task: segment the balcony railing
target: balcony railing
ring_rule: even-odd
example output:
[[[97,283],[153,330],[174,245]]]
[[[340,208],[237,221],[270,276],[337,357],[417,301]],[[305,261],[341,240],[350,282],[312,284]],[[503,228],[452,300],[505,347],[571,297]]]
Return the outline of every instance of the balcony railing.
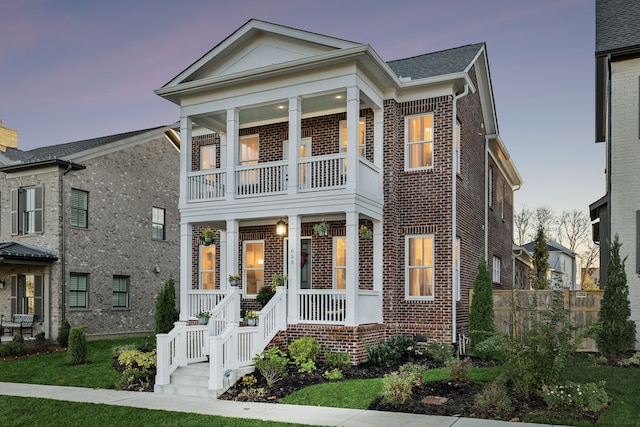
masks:
[[[279,162],[273,162],[263,163],[255,165],[242,166],[235,168],[236,197],[251,197],[263,195],[272,195],[286,192],[287,188],[287,184],[288,162],[281,161]]]

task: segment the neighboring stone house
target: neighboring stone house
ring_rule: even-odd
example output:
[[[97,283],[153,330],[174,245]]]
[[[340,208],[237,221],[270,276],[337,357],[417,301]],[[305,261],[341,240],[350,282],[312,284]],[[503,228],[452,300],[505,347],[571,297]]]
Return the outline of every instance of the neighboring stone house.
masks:
[[[580,290],[582,281],[582,272],[581,257],[575,252],[554,241],[547,241],[548,259],[549,270],[547,275],[552,289],[558,289],[567,288],[571,290]],[[524,249],[531,254],[533,254],[536,242],[534,241],[523,245]]]
[[[299,336],[314,336],[325,348],[350,352],[354,363],[366,361],[365,343],[374,344],[401,333],[425,341],[456,343],[459,333],[468,327],[468,298],[482,254],[488,259],[496,288],[512,288],[513,193],[522,181],[499,135],[485,44],[481,43],[384,63],[372,47],[252,19],[156,92],[181,107],[181,311],[181,320],[187,321],[209,305],[213,295],[238,296],[240,310],[259,308],[255,297],[275,274],[288,274],[288,288],[279,296],[282,306],[264,308],[260,324],[266,324],[273,310],[282,323],[261,332],[252,351],[259,351],[272,333],[282,346]],[[252,331],[237,327],[236,307],[229,317],[208,323],[212,333],[241,334]],[[212,228],[217,234],[213,245],[202,245],[203,228]],[[238,292],[228,286],[227,274],[241,275]],[[320,223],[328,226],[327,234],[314,231]],[[166,350],[161,343],[158,357]],[[202,355],[184,357],[201,360]]]
[[[631,306],[631,317],[636,323],[640,321],[640,191],[640,174],[638,166],[640,162],[640,127],[638,118],[640,114],[639,85],[640,67],[640,3],[633,0],[596,0],[596,128],[596,143],[606,143],[606,193],[602,198],[590,205],[591,218],[594,222],[594,241],[600,244],[600,283],[602,288],[606,288],[606,278],[609,255],[608,243],[617,235],[621,244],[620,257],[626,260],[625,266]],[[640,328],[637,328],[636,347],[640,341]]]
[[[167,126],[116,135],[23,151],[9,147],[0,157],[0,208],[0,279],[5,285],[0,287],[0,312],[7,319],[14,313],[33,313],[36,320],[34,333],[44,330],[46,337],[56,337],[65,318],[73,326],[84,326],[88,336],[139,334],[153,331],[156,294],[170,275],[179,282],[179,213],[178,209],[179,179],[179,135]]]

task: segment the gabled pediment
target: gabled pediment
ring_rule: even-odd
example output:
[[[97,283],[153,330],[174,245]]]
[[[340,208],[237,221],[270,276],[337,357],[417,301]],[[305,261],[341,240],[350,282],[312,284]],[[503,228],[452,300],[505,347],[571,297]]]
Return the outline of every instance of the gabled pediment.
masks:
[[[256,20],[251,20],[181,73],[164,86],[163,89],[174,87],[184,83],[213,78],[217,78],[260,69],[312,57],[336,50],[360,46],[360,44],[322,35]]]

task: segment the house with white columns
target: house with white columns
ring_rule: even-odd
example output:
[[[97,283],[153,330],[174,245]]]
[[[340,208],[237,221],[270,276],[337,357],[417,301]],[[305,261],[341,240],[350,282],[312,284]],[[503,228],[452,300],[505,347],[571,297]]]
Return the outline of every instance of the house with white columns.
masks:
[[[498,132],[485,44],[481,43],[389,62],[383,61],[371,46],[252,19],[155,92],[180,106],[181,165],[180,178],[181,245],[180,320],[172,332],[158,337],[158,391],[170,386],[176,368],[210,359],[208,390],[222,390],[225,379],[219,372],[228,372],[232,379],[251,366],[251,358],[269,345],[284,345],[301,336],[314,336],[325,349],[350,352],[353,364],[366,361],[365,343],[374,344],[401,333],[421,340],[455,343],[467,324],[469,291],[482,255],[493,265],[495,287],[510,287],[513,193],[522,182]],[[263,308],[258,295],[284,274],[286,281]],[[259,310],[258,326],[245,326],[244,312]],[[212,314],[205,326],[193,324],[202,311]]]

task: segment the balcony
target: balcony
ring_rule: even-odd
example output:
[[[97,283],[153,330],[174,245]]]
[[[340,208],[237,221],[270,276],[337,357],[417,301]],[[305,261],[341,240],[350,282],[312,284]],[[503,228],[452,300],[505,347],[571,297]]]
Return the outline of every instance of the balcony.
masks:
[[[297,164],[286,161],[277,161],[235,167],[232,172],[233,180],[231,184],[233,189],[233,198],[237,199],[262,196],[282,195],[289,193],[288,184],[289,170]],[[347,189],[347,178],[346,153],[326,155],[303,158],[297,160],[298,182],[295,193],[305,193],[332,190]],[[210,170],[189,172],[187,179],[187,202],[195,202],[228,199],[228,192],[227,170],[223,169],[208,169]],[[371,196],[379,197],[379,183],[381,172],[375,165],[364,158],[359,156],[358,163],[358,178],[355,189],[359,193],[367,193]]]

